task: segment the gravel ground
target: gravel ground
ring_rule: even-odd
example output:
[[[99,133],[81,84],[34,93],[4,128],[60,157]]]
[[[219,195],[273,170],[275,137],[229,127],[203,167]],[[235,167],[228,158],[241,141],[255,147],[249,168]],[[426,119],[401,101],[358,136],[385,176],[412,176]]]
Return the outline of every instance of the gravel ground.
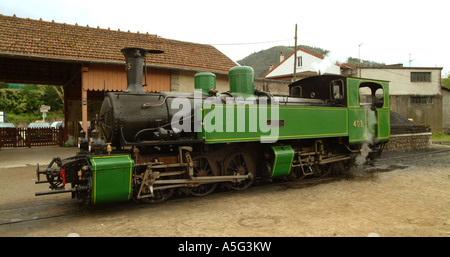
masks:
[[[384,153],[381,159],[352,171],[344,176],[321,179],[306,179],[300,182],[261,183],[242,192],[230,191],[220,191],[205,197],[178,197],[162,204],[140,205],[131,202],[91,207],[81,207],[66,194],[35,197],[34,192],[47,190],[47,186],[43,184],[35,185],[35,167],[30,164],[26,167],[0,168],[0,236],[50,236],[65,237],[69,235],[86,236],[147,236],[167,237],[180,236],[195,237],[200,236],[213,237],[217,236],[234,237],[295,237],[299,236],[314,237],[319,236],[332,237],[365,236],[398,237],[450,237],[450,154],[448,146],[433,145],[430,149],[407,153],[391,152]]]

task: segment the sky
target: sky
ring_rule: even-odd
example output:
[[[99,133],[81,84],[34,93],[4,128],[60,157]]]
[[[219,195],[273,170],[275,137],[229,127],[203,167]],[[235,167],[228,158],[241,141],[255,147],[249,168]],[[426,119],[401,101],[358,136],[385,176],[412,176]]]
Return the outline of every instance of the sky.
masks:
[[[450,71],[449,19],[450,1],[446,0],[409,1],[393,0],[364,1],[358,0],[316,0],[312,1],[264,0],[255,1],[243,0],[182,0],[148,1],[131,0],[125,1],[103,0],[0,0],[0,14],[10,16],[15,15],[21,18],[41,19],[48,21],[94,27],[116,30],[155,34],[164,38],[203,44],[211,44],[235,62],[253,53],[279,45],[294,46],[295,27],[297,23],[297,43],[322,48],[330,51],[330,58],[343,62],[350,57],[390,64],[402,63],[406,67],[443,67],[442,76]]]

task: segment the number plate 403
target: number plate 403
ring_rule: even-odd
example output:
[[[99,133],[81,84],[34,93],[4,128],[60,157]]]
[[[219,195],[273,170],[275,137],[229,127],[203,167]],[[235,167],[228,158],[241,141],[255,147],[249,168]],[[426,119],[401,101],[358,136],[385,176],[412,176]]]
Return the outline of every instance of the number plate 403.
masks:
[[[364,123],[363,120],[356,120],[353,122],[353,126],[359,128],[359,127],[363,127]]]

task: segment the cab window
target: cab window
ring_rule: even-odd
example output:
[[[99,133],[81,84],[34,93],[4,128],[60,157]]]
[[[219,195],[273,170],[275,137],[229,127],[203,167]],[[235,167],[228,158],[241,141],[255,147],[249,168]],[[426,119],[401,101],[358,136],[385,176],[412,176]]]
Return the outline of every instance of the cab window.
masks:
[[[344,98],[344,94],[342,93],[344,92],[343,88],[344,88],[343,84],[344,84],[343,80],[334,80],[330,82],[331,95],[332,99],[338,100],[342,100]]]
[[[359,96],[360,106],[373,109],[378,108],[382,108],[384,103],[384,94],[382,86],[379,84],[371,82],[364,82],[366,83],[361,83],[359,89]]]

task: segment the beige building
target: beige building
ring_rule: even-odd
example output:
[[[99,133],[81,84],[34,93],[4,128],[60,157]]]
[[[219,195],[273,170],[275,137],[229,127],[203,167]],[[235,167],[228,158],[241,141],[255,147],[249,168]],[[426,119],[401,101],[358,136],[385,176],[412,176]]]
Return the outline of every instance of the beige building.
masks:
[[[194,91],[194,77],[197,71],[180,70],[177,72],[172,72],[171,77],[171,92],[184,92],[186,93]],[[230,90],[229,85],[228,73],[215,73],[216,77],[216,89],[220,92],[225,92]]]
[[[449,134],[450,134],[450,89],[445,87],[442,87],[442,91],[443,105],[443,132]]]
[[[390,106],[392,110],[410,119],[416,124],[429,126],[433,132],[442,132],[444,120],[443,117],[443,99],[441,91],[441,67],[403,67],[403,64],[378,67],[362,67],[360,71],[361,77],[385,80],[390,81]]]

